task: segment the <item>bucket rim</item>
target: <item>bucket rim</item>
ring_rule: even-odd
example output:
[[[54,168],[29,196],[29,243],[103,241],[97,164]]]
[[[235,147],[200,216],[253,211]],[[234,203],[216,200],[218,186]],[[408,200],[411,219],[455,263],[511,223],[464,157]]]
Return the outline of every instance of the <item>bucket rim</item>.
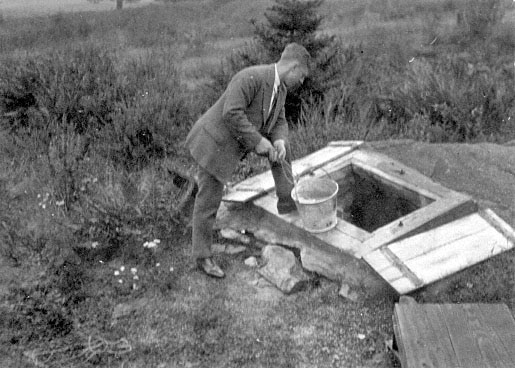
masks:
[[[339,186],[337,182],[332,179],[326,178],[320,178],[307,178],[298,182],[292,189],[290,194],[292,199],[297,203],[301,205],[310,205],[317,204],[328,201],[336,196],[339,190]],[[325,197],[312,199],[300,198],[297,195],[297,189],[298,191],[297,185],[302,184],[310,180],[314,180],[323,181],[329,182],[335,186],[335,189],[332,194]]]

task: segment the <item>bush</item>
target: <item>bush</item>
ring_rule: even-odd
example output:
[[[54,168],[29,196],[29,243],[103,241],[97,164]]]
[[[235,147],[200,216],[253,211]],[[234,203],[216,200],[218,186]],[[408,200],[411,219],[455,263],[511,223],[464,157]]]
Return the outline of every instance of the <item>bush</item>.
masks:
[[[458,12],[457,19],[457,26],[466,34],[468,38],[474,39],[481,38],[485,38],[490,34],[493,27],[499,23],[505,14],[507,4],[507,0],[471,0],[463,3],[461,8]]]
[[[431,137],[431,141],[453,141],[462,142],[489,137],[503,139],[503,135],[510,130],[510,122],[513,117],[513,105],[515,101],[515,95],[513,88],[515,80],[513,71],[501,65],[488,66],[478,61],[469,60],[466,56],[461,57],[455,56],[443,57],[433,62],[422,61],[413,63],[406,76],[406,80],[393,91],[393,100],[412,116],[425,117],[430,125],[440,131],[439,135]]]

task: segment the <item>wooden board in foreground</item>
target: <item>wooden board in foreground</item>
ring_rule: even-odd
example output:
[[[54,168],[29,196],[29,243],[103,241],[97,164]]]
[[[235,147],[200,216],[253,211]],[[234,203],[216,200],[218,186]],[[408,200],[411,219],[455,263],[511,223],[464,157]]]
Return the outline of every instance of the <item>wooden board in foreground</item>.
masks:
[[[474,213],[431,230],[381,247],[364,256],[365,261],[400,294],[405,294],[446,277],[496,255],[513,247],[515,243],[512,229],[501,219],[496,216],[489,210],[478,213]]]
[[[508,308],[505,304],[418,304],[414,302],[403,303],[402,298],[400,303],[396,304],[393,317],[395,337],[398,345],[401,363],[403,368],[488,368],[502,368],[515,367],[515,321]]]

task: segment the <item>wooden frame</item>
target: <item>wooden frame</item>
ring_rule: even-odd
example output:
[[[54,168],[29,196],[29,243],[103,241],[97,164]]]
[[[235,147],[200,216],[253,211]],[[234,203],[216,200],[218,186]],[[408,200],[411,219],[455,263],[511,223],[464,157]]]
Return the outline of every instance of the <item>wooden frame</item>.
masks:
[[[400,294],[408,293],[515,246],[515,232],[512,228],[489,209],[479,210],[476,202],[469,196],[449,189],[399,162],[379,153],[361,149],[361,142],[342,141],[331,143],[325,148],[292,163],[294,174],[298,177],[304,176],[321,177],[328,175],[335,181],[344,180],[349,175],[365,175],[398,193],[409,202],[416,205],[417,209],[370,232],[340,218],[335,228],[323,233],[310,233],[303,228],[302,221],[297,212],[286,215],[279,215],[276,208],[277,199],[274,190],[274,183],[270,171],[248,179],[234,186],[223,199],[227,203],[238,202],[247,206],[250,219],[244,225],[237,219],[233,219],[232,225],[259,231],[260,226],[268,233],[280,234],[280,239],[302,249],[310,249],[306,254],[315,255],[320,251],[319,268],[327,271],[327,275],[347,276],[346,268],[354,267],[361,260]],[[342,255],[337,257],[340,261],[323,264],[335,250]],[[340,270],[330,270],[338,262],[342,264]],[[422,249],[416,254],[411,254],[409,249]],[[436,272],[427,272],[432,266]],[[457,247],[461,253],[452,250]],[[481,226],[481,234],[476,231]],[[452,258],[445,260],[446,255]],[[234,216],[242,216],[241,212]]]

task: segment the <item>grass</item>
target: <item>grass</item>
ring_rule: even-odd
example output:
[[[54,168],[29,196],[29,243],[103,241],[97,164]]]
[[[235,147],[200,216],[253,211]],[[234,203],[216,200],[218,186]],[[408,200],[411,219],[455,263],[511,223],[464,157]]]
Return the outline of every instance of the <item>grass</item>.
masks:
[[[339,298],[337,284],[316,277],[304,292],[286,297],[256,279],[255,273],[241,264],[246,256],[259,253],[258,247],[234,257],[219,257],[230,277],[221,282],[208,279],[191,269],[188,259],[190,232],[187,215],[171,217],[185,188],[166,168],[170,162],[186,173],[194,168],[181,143],[194,120],[210,105],[235,70],[219,66],[228,57],[244,47],[254,53],[248,18],[261,19],[270,1],[248,1],[243,4],[219,0],[185,0],[114,12],[76,12],[26,18],[0,18],[1,91],[0,144],[0,229],[3,281],[0,351],[9,366],[128,366],[137,367],[196,366],[251,367],[274,366],[363,366],[396,367],[383,342],[393,334],[390,319],[394,299],[390,294],[352,304]],[[323,31],[338,35],[342,62],[340,77],[321,100],[305,101],[299,121],[291,126],[292,148],[296,158],[318,149],[331,140],[411,138],[424,141],[501,142],[515,138],[513,127],[513,35],[507,31],[511,21],[494,24],[486,40],[488,52],[476,52],[479,40],[466,39],[455,23],[455,13],[463,4],[458,1],[394,1],[373,3],[327,0],[320,11],[327,16]],[[440,300],[461,301],[473,300],[514,302],[505,275],[499,279],[495,269],[512,267],[511,258],[497,259],[454,281],[456,290]],[[262,171],[267,163],[252,155],[239,166],[234,181]],[[162,240],[155,251],[142,246],[153,239]]]

